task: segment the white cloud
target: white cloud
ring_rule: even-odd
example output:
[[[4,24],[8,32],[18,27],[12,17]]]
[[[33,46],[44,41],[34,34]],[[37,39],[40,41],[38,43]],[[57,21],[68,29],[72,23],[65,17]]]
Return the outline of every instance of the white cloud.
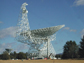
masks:
[[[14,37],[15,35],[15,33],[17,29],[17,27],[11,27],[1,30],[0,31],[0,38],[4,38],[8,36]]]
[[[83,39],[84,32],[84,28],[81,32],[81,36]]]
[[[2,23],[1,20],[0,23]]]
[[[70,32],[76,32],[76,30],[70,30]]]
[[[0,45],[0,53],[3,53],[3,50],[4,52],[6,48],[11,48],[12,46],[12,45],[8,43],[6,44],[7,43],[3,43],[1,44]]]
[[[15,49],[16,52],[24,52],[24,50],[28,51],[29,48],[27,44],[22,43],[18,45]]]
[[[74,4],[72,5],[77,6],[84,5],[84,0],[75,0]]]
[[[67,30],[71,32],[76,32],[76,30],[74,29],[70,29],[70,27],[64,27],[63,30]]]
[[[43,2],[45,0],[40,0]]]
[[[62,28],[65,30],[69,30],[71,28],[67,27]]]

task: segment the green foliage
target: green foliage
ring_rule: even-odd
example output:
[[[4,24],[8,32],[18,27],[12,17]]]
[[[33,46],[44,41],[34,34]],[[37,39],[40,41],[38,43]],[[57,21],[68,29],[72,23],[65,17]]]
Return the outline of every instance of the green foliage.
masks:
[[[17,54],[14,50],[14,59],[17,59]]]
[[[2,53],[4,54],[1,55],[1,59],[3,60],[7,60],[10,59],[10,56],[6,51]]]
[[[17,54],[17,58],[20,59],[26,59],[26,54],[22,52],[20,52]]]
[[[0,59],[2,59],[2,54],[0,54]]]
[[[57,55],[54,57],[59,58],[63,57],[61,56],[63,55]]]
[[[15,51],[12,53],[10,53],[10,56],[6,50],[5,52],[2,52],[4,53],[0,55],[0,59],[4,60],[13,59],[26,59],[27,57],[26,58],[27,53],[23,53],[23,52],[16,53]]]
[[[26,53],[21,52],[17,53],[14,51],[14,52],[10,54],[11,59],[26,59]]]
[[[74,58],[80,58],[78,57],[83,58],[84,58],[84,37],[82,40],[81,38],[80,46],[79,48],[75,41],[67,41],[63,48],[64,48],[63,51],[63,55],[57,55],[54,57],[59,58],[65,59]],[[13,59],[26,59],[28,57],[26,56],[31,57],[30,54],[21,52],[17,53],[15,51],[12,53],[10,53],[10,55],[6,52],[8,51],[4,51],[3,54],[0,54],[0,59],[4,60]],[[79,54],[78,55],[78,53],[79,53]]]
[[[10,53],[10,58],[13,59],[17,59],[17,53],[15,51],[12,53]]]
[[[84,58],[84,38],[82,39],[81,40],[79,50],[79,52],[80,58]]]
[[[62,57],[64,59],[73,58],[77,58],[78,54],[78,47],[75,41],[67,41],[65,45],[64,46],[64,51]]]

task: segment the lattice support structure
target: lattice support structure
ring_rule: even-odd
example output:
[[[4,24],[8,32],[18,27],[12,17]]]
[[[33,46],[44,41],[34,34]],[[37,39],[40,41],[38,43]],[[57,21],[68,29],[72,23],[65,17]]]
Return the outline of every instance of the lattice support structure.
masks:
[[[41,55],[41,57],[44,56],[50,57],[49,56],[51,53],[53,54],[56,54],[51,42],[51,41],[55,40],[56,36],[55,32],[56,32],[60,29],[66,25],[62,25],[51,27],[41,29],[31,30],[30,29],[28,19],[27,13],[28,15],[28,10],[26,9],[26,5],[29,5],[27,3],[23,3],[21,7],[21,11],[19,17],[18,22],[17,26],[18,24],[18,29],[16,33],[16,40],[19,42],[21,42],[29,45],[30,47],[28,52],[30,53],[30,56],[33,56],[31,55],[35,56],[36,56],[36,55],[40,57]]]
[[[56,34],[55,34],[50,37],[48,37],[46,43],[43,43],[43,47],[41,48],[39,54],[40,52],[39,56],[41,57],[43,56],[50,57],[48,56],[52,53],[55,57],[56,53],[51,42],[56,39]]]
[[[28,40],[27,39],[31,37],[30,34],[31,34],[29,24],[27,16],[28,17],[27,15],[28,11],[26,8],[26,5],[29,5],[27,3],[23,3],[21,7],[20,16],[19,14],[18,25],[17,23],[18,27],[18,31],[16,33],[16,39],[20,42],[27,42]],[[24,33],[27,32],[29,33],[26,33],[30,36],[26,36],[26,34],[20,35],[23,31]]]

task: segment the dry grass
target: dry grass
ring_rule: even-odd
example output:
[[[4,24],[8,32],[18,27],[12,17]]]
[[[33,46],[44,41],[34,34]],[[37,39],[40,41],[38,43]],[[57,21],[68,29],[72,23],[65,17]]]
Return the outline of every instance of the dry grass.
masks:
[[[24,61],[20,60],[0,60],[0,63],[84,63],[84,60],[22,60]]]

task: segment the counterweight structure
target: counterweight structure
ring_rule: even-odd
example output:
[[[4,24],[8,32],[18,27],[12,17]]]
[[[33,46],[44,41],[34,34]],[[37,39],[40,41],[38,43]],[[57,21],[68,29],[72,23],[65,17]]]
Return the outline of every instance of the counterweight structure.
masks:
[[[52,45],[51,41],[55,40],[56,36],[56,34],[55,33],[60,29],[66,25],[63,25],[56,26],[45,28],[33,30],[30,30],[28,19],[27,17],[29,16],[27,16],[28,10],[26,9],[26,5],[29,5],[27,3],[23,3],[21,7],[21,11],[19,17],[18,22],[17,26],[18,24],[18,29],[16,33],[16,37],[17,41],[27,44],[30,46],[28,53],[31,55],[29,56],[33,55],[31,56],[36,56],[40,57],[45,56],[49,57],[49,56],[52,52],[55,56],[56,53]]]

